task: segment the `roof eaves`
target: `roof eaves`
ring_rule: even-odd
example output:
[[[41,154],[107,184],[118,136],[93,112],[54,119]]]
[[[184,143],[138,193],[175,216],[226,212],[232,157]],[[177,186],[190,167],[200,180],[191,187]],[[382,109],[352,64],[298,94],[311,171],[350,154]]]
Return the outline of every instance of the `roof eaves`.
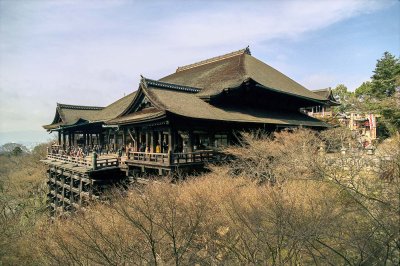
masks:
[[[256,86],[273,91],[278,92],[280,93],[289,95],[303,99],[314,102],[321,105],[325,105],[325,101],[321,99],[322,100],[316,99],[315,99],[308,97],[293,93],[287,92],[280,90],[268,87],[265,86],[256,82]]]
[[[228,120],[224,119],[212,118],[201,118],[197,117],[194,119],[203,120],[213,120],[227,122],[242,123],[246,123],[267,124],[272,124],[288,126],[303,126],[316,127],[320,127],[325,128],[330,127],[330,125],[324,122],[319,120],[315,121],[298,121],[298,123],[291,123],[288,121],[280,121],[279,123],[275,122],[263,122],[252,120],[238,119]],[[189,118],[193,118],[193,117],[169,111],[166,112],[173,114],[177,116]]]
[[[143,93],[152,104],[155,107],[161,110],[165,110],[166,109],[165,106],[162,105],[162,103],[160,104],[155,100],[159,100],[157,99],[153,99],[152,94],[151,96],[148,90],[148,86],[145,78],[143,76],[140,82],[140,87]]]
[[[193,93],[197,93],[201,91],[201,90],[202,89],[193,87],[180,85],[170,83],[162,82],[142,77],[143,81],[146,85],[147,86],[148,85],[159,88],[163,88],[175,90],[180,91],[188,92]]]
[[[93,106],[89,106],[73,105],[57,103],[57,107],[66,109],[70,109],[85,110],[101,110],[105,108],[103,107]]]
[[[135,118],[123,120],[120,118],[116,118],[105,122],[105,124],[110,125],[120,125],[127,124],[135,122],[152,121],[164,118],[166,117],[166,112],[164,111],[146,117],[140,118],[135,120]]]

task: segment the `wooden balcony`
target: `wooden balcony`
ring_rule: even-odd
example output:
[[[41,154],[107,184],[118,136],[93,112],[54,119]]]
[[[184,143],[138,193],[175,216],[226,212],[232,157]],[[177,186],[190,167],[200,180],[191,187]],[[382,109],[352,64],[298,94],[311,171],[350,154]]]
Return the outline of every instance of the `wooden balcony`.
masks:
[[[84,173],[118,168],[123,171],[128,172],[133,169],[142,169],[143,173],[147,169],[157,169],[161,171],[165,170],[168,172],[179,168],[182,169],[200,168],[207,164],[226,160],[226,157],[220,152],[212,150],[202,150],[200,151],[182,153],[159,153],[137,152],[130,152],[125,156],[119,157],[115,154],[108,154],[98,155],[94,153],[84,157],[67,155],[62,151],[54,152],[49,151],[46,159],[41,161],[47,164],[59,167],[76,172],[80,172]]]
[[[115,155],[111,155],[99,156],[93,153],[89,156],[82,157],[66,155],[62,153],[57,153],[47,152],[47,159],[42,161],[46,163],[58,163],[71,165],[73,167],[78,167],[83,168],[89,170],[98,170],[110,167],[118,167],[120,164],[120,159]]]
[[[211,150],[202,150],[204,151],[199,151],[183,153],[158,153],[136,152],[129,152],[124,164],[130,165],[134,165],[138,166],[142,165],[149,166],[175,167],[180,166],[201,165],[207,163],[220,161],[224,159],[224,156],[219,152]]]

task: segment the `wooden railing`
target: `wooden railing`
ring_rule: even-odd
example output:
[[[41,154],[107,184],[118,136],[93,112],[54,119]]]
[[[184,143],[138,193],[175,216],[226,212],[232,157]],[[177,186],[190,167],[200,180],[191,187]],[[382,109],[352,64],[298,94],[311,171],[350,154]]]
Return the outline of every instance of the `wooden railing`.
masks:
[[[138,162],[151,162],[168,166],[176,165],[189,164],[212,162],[218,161],[222,159],[221,153],[211,150],[207,150],[205,151],[199,151],[184,153],[158,153],[136,152],[129,152],[127,159]]]
[[[51,152],[47,154],[47,158],[52,160],[56,160],[61,162],[74,164],[78,166],[82,166],[94,169],[101,169],[101,168],[117,166],[119,165],[119,160],[117,157],[111,158],[106,158],[96,157],[98,156],[93,154],[93,155],[89,157],[83,157],[71,156],[63,154],[53,153],[51,153]]]
[[[216,155],[220,153],[211,150],[207,150],[205,151],[199,151],[184,153],[173,153],[171,159],[171,163],[174,164],[180,164],[195,163],[212,162],[217,160],[218,159]]]
[[[129,152],[127,156],[127,160],[146,164],[157,164],[165,166],[175,166],[187,164],[194,164],[210,162],[215,162],[224,160],[223,154],[212,150],[202,150],[204,151],[199,151],[184,153],[158,153],[136,152]],[[90,156],[84,157],[71,156],[63,154],[49,152],[47,155],[47,159],[55,160],[66,163],[74,164],[78,166],[82,166],[96,170],[107,167],[119,166],[121,161],[119,157],[114,157],[110,158],[104,157],[103,158],[94,153]]]
[[[169,164],[169,158],[170,158],[168,153],[157,153],[137,152],[129,152],[128,155],[128,160],[140,161],[153,162],[164,164]]]
[[[83,166],[85,166],[90,167],[91,165],[90,160],[89,162],[86,158],[70,156],[62,154],[50,153],[48,153],[47,156],[48,159],[51,159],[68,163],[77,164]]]

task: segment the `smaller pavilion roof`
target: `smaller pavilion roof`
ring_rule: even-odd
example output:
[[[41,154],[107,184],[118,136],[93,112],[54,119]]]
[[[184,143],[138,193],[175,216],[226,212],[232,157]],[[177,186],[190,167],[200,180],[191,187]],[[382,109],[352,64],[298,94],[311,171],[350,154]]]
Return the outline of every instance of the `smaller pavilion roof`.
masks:
[[[312,92],[321,97],[325,99],[324,100],[328,102],[328,104],[332,106],[339,105],[340,105],[340,102],[337,101],[334,96],[331,88],[330,87],[322,89],[314,90]]]
[[[56,112],[55,116],[52,123],[48,125],[45,125],[42,127],[48,130],[53,130],[62,127],[71,126],[83,121],[92,122],[103,122],[115,118],[126,110],[132,102],[135,96],[136,92],[133,92],[129,94],[105,107],[89,106],[74,105],[64,104],[57,103]]]

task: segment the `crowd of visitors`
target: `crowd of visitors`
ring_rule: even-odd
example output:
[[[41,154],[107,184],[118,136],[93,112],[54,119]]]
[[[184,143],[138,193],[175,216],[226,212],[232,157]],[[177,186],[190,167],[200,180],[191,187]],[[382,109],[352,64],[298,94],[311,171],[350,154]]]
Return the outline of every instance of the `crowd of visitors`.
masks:
[[[63,155],[80,158],[84,158],[91,153],[95,152],[99,155],[110,154],[116,154],[120,157],[124,155],[128,156],[129,152],[135,152],[134,144],[130,143],[124,147],[123,145],[120,149],[114,149],[114,145],[110,144],[111,145],[87,145],[67,146],[65,150],[59,145],[54,142],[49,152],[53,154],[58,154]],[[159,153],[164,152],[165,154],[168,150],[168,144],[164,141],[161,145],[158,141],[154,153]],[[140,152],[150,152],[150,146],[144,143],[140,143],[138,150]]]

